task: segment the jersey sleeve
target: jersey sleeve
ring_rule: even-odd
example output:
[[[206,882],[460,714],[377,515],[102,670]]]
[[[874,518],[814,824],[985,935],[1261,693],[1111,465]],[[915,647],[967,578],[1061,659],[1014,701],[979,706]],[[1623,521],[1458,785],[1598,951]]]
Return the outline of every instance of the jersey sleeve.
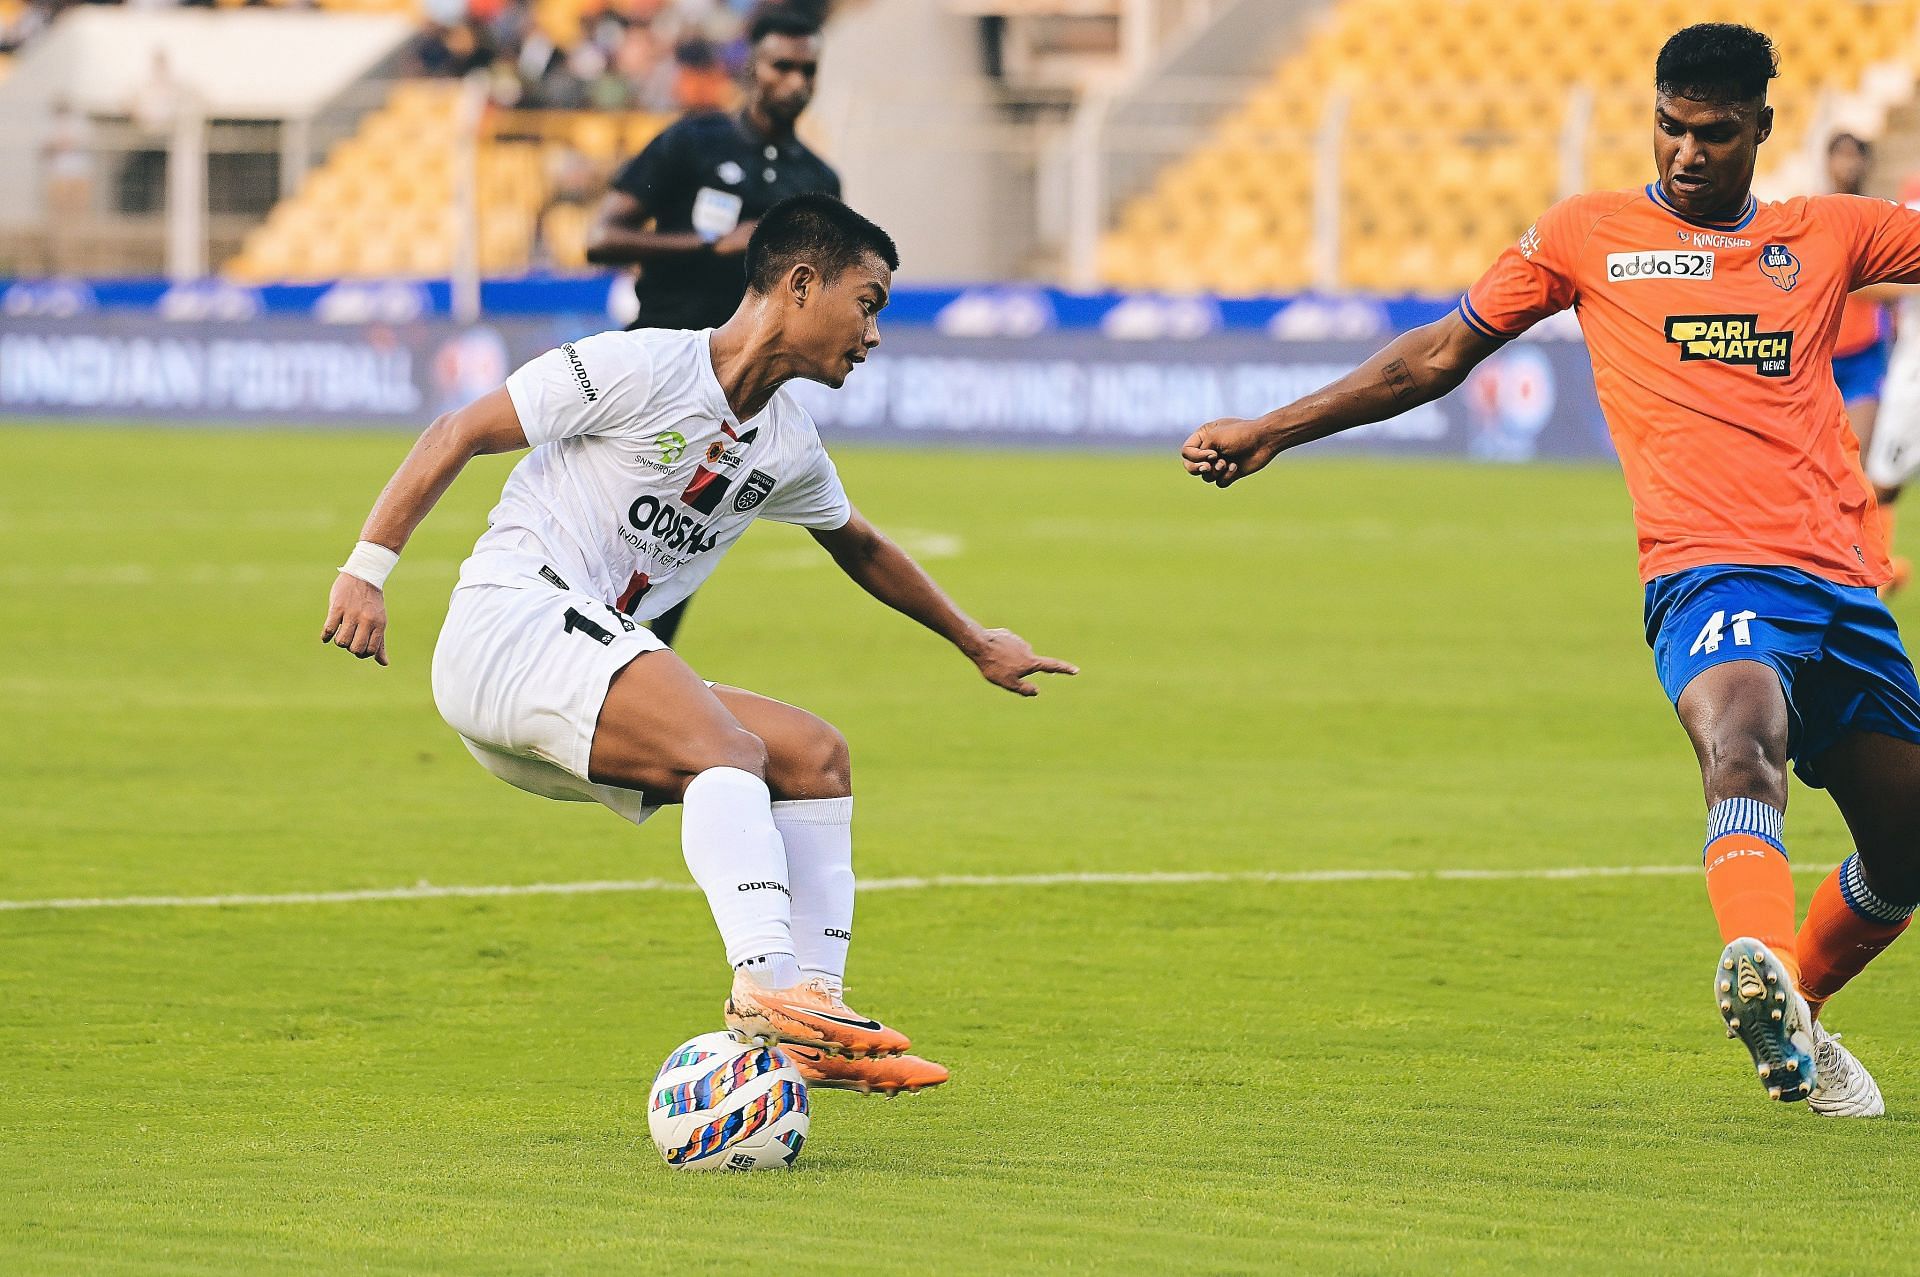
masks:
[[[506,378],[506,388],[529,444],[535,446],[579,435],[616,433],[641,417],[653,390],[652,358],[645,345],[629,333],[606,332],[564,344],[533,359]]]
[[[1852,286],[1856,288],[1883,282],[1920,283],[1920,212],[1892,202],[1853,196],[1834,196],[1820,202],[1823,211],[1839,220],[1852,244]]]
[[[845,527],[852,517],[852,506],[831,459],[816,438],[811,445],[809,463],[803,471],[774,490],[761,509],[761,517],[818,531],[832,531]]]
[[[1483,335],[1496,340],[1511,339],[1541,320],[1574,304],[1577,293],[1572,260],[1586,235],[1587,223],[1573,199],[1554,205],[1512,245],[1507,248],[1460,300],[1458,310],[1467,323]]]

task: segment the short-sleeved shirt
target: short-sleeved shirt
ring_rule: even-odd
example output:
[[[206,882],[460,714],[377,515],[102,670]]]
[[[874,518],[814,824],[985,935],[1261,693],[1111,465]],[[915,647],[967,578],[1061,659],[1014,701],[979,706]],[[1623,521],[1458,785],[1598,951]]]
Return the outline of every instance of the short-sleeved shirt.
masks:
[[[822,531],[844,527],[853,510],[809,416],[784,386],[751,421],[738,421],[712,368],[708,331],[642,331],[600,333],[546,352],[511,374],[505,385],[532,450],[515,466],[460,577],[461,584],[524,584],[549,574],[636,617],[650,620],[691,595],[755,518],[763,517]]]
[[[1920,281],[1920,214],[1889,202],[1841,194],[1746,205],[1737,217],[1713,222],[1690,219],[1670,204],[1656,182],[1641,190],[1580,195],[1556,204],[1504,254],[1459,302],[1463,318],[1486,337],[1508,339],[1555,311],[1574,307],[1588,343],[1600,399],[1634,504],[1643,580],[1710,563],[1795,567],[1847,585],[1880,585],[1890,577],[1887,545],[1832,370],[1832,357],[1847,293],[1870,283]]]
[[[696,232],[713,242],[744,222],[756,220],[781,200],[800,194],[841,194],[836,172],[796,138],[772,140],[760,136],[742,118],[725,113],[701,113],[684,117],[664,131],[617,171],[610,185],[642,202],[661,232]],[[672,328],[717,327],[733,314],[745,292],[744,256],[704,253],[658,259],[645,264],[635,286],[641,309],[635,327]]]

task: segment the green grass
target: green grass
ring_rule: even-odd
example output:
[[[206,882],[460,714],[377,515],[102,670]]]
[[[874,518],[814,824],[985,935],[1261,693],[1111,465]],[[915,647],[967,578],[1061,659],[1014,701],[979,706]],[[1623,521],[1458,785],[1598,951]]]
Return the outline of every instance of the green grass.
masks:
[[[676,893],[267,907],[0,912],[0,1273],[876,1271],[1195,1271],[1909,1272],[1919,1186],[1920,1055],[1910,1029],[1920,973],[1898,948],[1833,1013],[1888,1092],[1888,1120],[1844,1125],[1768,1104],[1704,997],[1716,941],[1699,884],[1689,878],[939,888],[867,896],[854,955],[856,997],[956,1072],[944,1091],[893,1103],[824,1094],[795,1174],[687,1177],[661,1168],[645,1137],[644,1084],[671,1045],[716,1023],[726,972],[698,896]],[[841,468],[862,508],[906,539],[970,609],[1086,669],[1025,702],[987,687],[956,654],[860,597],[800,533],[761,527],[698,600],[681,646],[704,674],[806,704],[839,723],[855,747],[861,869],[872,876],[1090,871],[1494,868],[1695,863],[1702,820],[1695,776],[1642,642],[1627,501],[1610,471],[1302,461],[1223,495],[1186,480],[1166,457],[845,452]],[[680,876],[673,817],[636,832],[597,809],[539,802],[482,774],[433,713],[426,664],[446,592],[506,468],[478,466],[425,526],[392,582],[392,669],[352,662],[316,642],[327,584],[404,441],[393,436],[5,429],[0,440],[0,900]],[[1799,793],[1789,828],[1801,864],[1833,863],[1847,846],[1824,796]]]

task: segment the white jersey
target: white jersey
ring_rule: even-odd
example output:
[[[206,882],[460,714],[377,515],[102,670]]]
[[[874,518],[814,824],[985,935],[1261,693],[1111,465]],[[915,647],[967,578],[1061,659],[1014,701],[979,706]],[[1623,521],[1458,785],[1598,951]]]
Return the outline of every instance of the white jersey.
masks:
[[[765,517],[818,530],[842,528],[851,517],[851,505],[810,418],[783,386],[747,424],[737,420],[714,373],[709,349],[710,331],[643,330],[597,334],[547,352],[511,374],[505,385],[533,450],[516,465],[460,578],[462,584],[525,584],[548,573],[562,578],[554,584],[588,594],[640,619],[652,619],[692,594],[756,517]]]
[[[1920,296],[1908,295],[1897,306],[1896,337],[1869,446],[1863,464],[1869,480],[1880,488],[1899,489],[1920,469]]]

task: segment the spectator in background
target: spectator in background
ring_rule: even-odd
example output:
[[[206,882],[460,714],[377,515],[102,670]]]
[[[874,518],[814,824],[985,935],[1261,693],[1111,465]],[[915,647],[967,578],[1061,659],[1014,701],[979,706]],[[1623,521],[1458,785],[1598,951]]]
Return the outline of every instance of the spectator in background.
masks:
[[[142,137],[138,145],[126,151],[120,170],[117,207],[122,213],[141,214],[158,212],[165,207],[168,154],[176,122],[187,105],[184,87],[174,78],[165,50],[155,49],[147,77],[134,89],[126,108],[131,121]]]
[[[750,60],[741,17],[754,0],[587,0],[576,31],[566,35],[540,27],[531,0],[426,0],[427,25],[415,40],[411,62],[416,75],[458,77],[480,67],[491,67],[491,97],[498,105],[548,109],[650,110],[720,110],[733,99],[733,81]],[[784,0],[766,7],[801,15],[817,26],[828,5],[822,0]],[[504,82],[503,65],[513,66],[520,82],[517,92]]]
[[[628,105],[635,109],[658,112],[672,109],[674,102],[675,70],[652,26],[648,24],[637,24],[627,29],[614,56],[613,66],[626,88]]]
[[[49,266],[53,275],[77,274],[82,270],[81,239],[92,214],[94,161],[92,125],[88,116],[63,97],[55,100],[46,137],[41,150],[47,213]]]
[[[148,76],[137,86],[129,103],[129,115],[133,123],[151,139],[164,140],[170,136],[182,107],[183,88],[172,74],[169,59],[164,49],[155,49]]]
[[[496,56],[494,43],[484,24],[463,18],[449,23],[431,22],[414,41],[409,57],[417,75],[457,78],[490,65]]]
[[[713,46],[705,39],[693,38],[681,42],[675,49],[674,105],[683,112],[707,112],[724,110],[732,102],[734,88],[733,82]]]

